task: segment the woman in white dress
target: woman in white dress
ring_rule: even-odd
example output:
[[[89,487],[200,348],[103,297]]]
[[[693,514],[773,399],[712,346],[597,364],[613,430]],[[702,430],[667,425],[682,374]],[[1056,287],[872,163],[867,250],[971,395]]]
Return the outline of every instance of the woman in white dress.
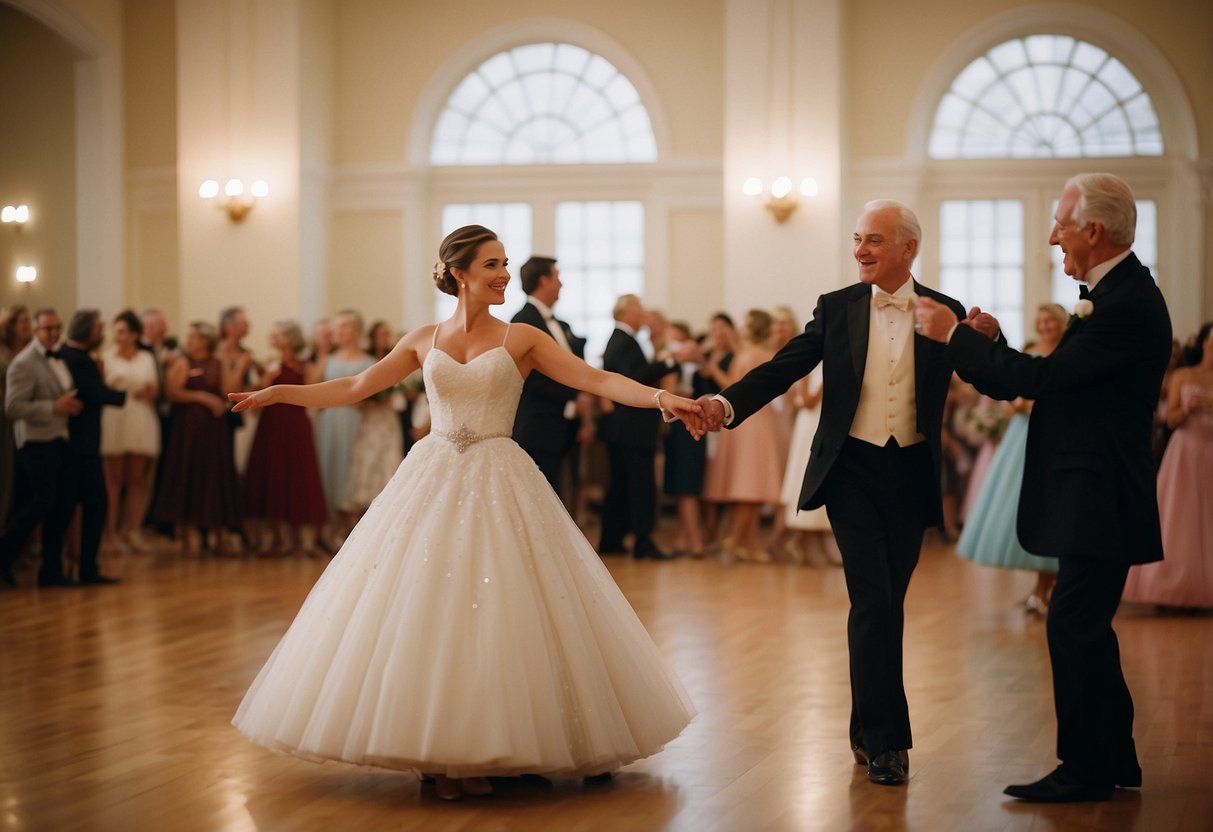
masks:
[[[359,517],[392,477],[404,456],[403,433],[399,416],[393,407],[391,390],[372,396],[360,405],[361,419],[351,453],[341,509]],[[377,361],[389,353],[395,342],[390,325],[380,319],[371,325],[367,338],[368,353]]]
[[[805,511],[798,511],[802,482],[810,459],[812,443],[820,421],[822,390],[822,372],[819,365],[807,376],[795,383],[786,395],[790,398],[796,413],[790,450],[781,493],[782,508],[784,512],[786,532],[781,549],[793,563],[814,565],[824,560],[835,565],[841,565],[841,558],[824,507]]]
[[[106,386],[128,393],[122,407],[103,407],[101,417],[101,447],[108,498],[106,524],[106,536],[109,546],[120,552],[132,549],[146,552],[150,548],[139,532],[146,511],[148,474],[152,462],[160,453],[160,423],[155,407],[159,386],[156,359],[150,351],[138,348],[142,325],[140,318],[130,309],[115,316],[112,332],[114,345],[101,356]]]
[[[411,770],[433,776],[438,796],[449,799],[492,791],[486,777],[532,774],[595,776],[654,753],[679,734],[693,716],[693,706],[631,608],[537,467],[510,437],[523,378],[534,369],[562,383],[636,407],[659,407],[678,416],[700,412],[693,401],[587,366],[534,327],[508,325],[490,314],[490,307],[502,304],[509,276],[503,247],[488,229],[468,225],[444,239],[434,275],[439,289],[459,299],[451,319],[409,332],[383,360],[352,377],[229,395],[240,410],[281,403],[313,407],[350,405],[392,385],[421,366],[432,413],[432,433],[417,443],[334,558],[247,693],[232,722],[255,743],[300,756]]]

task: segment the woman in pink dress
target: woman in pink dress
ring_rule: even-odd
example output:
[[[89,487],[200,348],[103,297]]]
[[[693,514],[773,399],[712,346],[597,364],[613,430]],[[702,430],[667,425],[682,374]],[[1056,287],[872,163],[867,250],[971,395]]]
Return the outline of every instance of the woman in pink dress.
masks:
[[[733,504],[730,536],[721,542],[723,549],[738,559],[767,562],[773,558],[759,545],[759,514],[762,504],[779,504],[786,453],[782,453],[779,438],[779,414],[768,404],[737,428],[721,433],[717,453],[708,463],[703,496],[706,501]],[[734,383],[755,367],[768,361],[774,354],[768,345],[772,322],[771,316],[763,310],[753,309],[748,312],[742,329],[740,346],[728,369],[728,383]]]
[[[1213,434],[1213,322],[1203,324],[1198,337],[1196,364],[1175,370],[1168,383],[1167,423],[1173,432],[1165,450],[1157,478],[1157,494],[1162,528],[1164,560],[1134,567],[1130,570],[1123,596],[1123,600],[1156,604],[1161,606],[1197,609],[1213,609]]]

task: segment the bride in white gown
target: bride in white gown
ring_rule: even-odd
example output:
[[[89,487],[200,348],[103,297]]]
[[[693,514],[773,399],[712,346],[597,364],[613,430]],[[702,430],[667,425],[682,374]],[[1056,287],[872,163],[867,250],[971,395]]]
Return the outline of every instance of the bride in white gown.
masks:
[[[459,298],[453,318],[408,333],[385,358],[358,375],[311,385],[288,385],[229,395],[241,410],[283,403],[314,407],[349,405],[396,383],[421,366],[432,412],[432,433],[414,447],[315,585],[293,623],[252,684],[232,722],[255,743],[299,756],[411,770],[434,776],[440,798],[490,792],[487,776],[530,774],[594,776],[652,754],[679,734],[695,713],[689,699],[612,578],[533,462],[509,437],[524,377],[531,371],[632,407],[658,407],[670,415],[698,413],[694,402],[583,364],[536,327],[506,324],[489,314],[489,306],[502,304],[509,277],[503,246],[488,229],[468,225],[444,239],[434,277],[439,288]]]

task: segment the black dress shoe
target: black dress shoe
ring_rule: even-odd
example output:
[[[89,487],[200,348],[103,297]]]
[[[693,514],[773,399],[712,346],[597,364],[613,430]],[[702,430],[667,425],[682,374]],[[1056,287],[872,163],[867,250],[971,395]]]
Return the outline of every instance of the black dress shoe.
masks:
[[[614,556],[625,555],[627,553],[622,543],[600,543],[597,549],[599,556]]]
[[[906,769],[898,752],[890,750],[879,753],[868,764],[868,778],[871,782],[882,785],[905,785],[907,778]]]
[[[77,585],[75,581],[63,576],[56,576],[52,577],[39,577],[37,581],[38,587],[72,587]]]
[[[871,761],[870,756],[862,746],[852,745],[851,748],[857,766],[868,766]],[[899,759],[902,765],[907,774],[910,767],[908,749],[896,750]]]
[[[80,586],[91,585],[116,584],[120,583],[120,579],[113,577],[98,574],[91,576],[81,578],[80,582]]]
[[[1031,784],[1011,785],[1004,790],[1005,794],[1025,801],[1047,803],[1108,801],[1114,790],[1113,785],[1084,783],[1077,781],[1071,777],[1060,766],[1047,776]]]
[[[4,563],[6,564],[0,564],[0,582],[11,587],[16,587],[16,582],[15,577],[10,564]]]
[[[583,779],[583,784],[588,786],[606,783],[613,779],[613,773],[609,771],[593,775],[585,776]]]

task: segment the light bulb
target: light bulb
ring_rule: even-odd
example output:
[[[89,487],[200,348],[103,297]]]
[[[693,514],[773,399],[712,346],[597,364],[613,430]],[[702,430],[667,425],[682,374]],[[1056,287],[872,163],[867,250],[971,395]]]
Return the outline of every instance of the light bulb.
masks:
[[[745,180],[742,187],[742,191],[744,195],[753,197],[761,194],[763,186],[761,180],[756,177],[750,177]]]
[[[219,189],[219,183],[215,180],[205,180],[199,188],[199,196],[204,199],[209,199],[217,196]]]
[[[18,282],[27,283],[31,283],[36,279],[37,273],[36,268],[32,266],[27,265],[18,267],[16,271],[16,278]]]
[[[805,177],[800,184],[800,193],[805,196],[812,197],[818,195],[819,189],[817,181],[811,177]]]
[[[15,210],[15,221],[18,223],[24,223],[28,221],[29,217],[29,208],[25,205],[18,205]]]
[[[252,183],[250,191],[254,197],[261,198],[268,195],[268,184],[263,180],[257,180]]]
[[[224,189],[226,196],[239,196],[243,194],[244,188],[242,181],[239,179],[230,179],[226,184]]]
[[[0,222],[7,223],[11,223],[15,221],[16,217],[16,207],[7,204],[0,212]]]
[[[771,193],[774,198],[782,198],[788,195],[792,188],[792,184],[790,178],[786,176],[781,176],[774,181],[771,186]]]

